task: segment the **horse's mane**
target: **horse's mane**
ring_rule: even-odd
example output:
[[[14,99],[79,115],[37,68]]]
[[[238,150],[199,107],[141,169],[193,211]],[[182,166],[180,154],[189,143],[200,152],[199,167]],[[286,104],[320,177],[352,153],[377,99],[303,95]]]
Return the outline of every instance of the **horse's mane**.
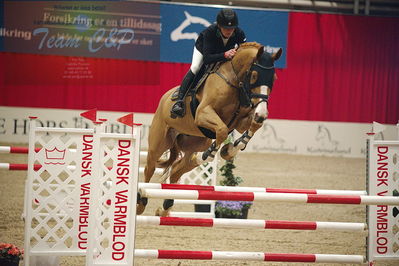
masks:
[[[248,42],[240,44],[239,49],[251,48],[255,48],[259,49],[262,45],[256,42]]]

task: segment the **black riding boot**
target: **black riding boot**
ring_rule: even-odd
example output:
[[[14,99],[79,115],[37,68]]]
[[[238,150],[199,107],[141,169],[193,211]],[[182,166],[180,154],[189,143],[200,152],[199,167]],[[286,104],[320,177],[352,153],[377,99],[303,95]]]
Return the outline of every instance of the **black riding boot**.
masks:
[[[183,80],[179,89],[178,98],[177,102],[172,106],[171,113],[171,117],[174,118],[179,117],[183,117],[185,114],[185,105],[184,100],[188,90],[190,87],[195,75],[190,69],[185,76]]]

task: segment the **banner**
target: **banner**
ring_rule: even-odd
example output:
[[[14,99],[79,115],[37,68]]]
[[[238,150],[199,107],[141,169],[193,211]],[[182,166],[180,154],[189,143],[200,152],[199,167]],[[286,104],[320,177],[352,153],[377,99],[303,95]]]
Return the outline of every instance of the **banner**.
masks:
[[[161,46],[161,61],[191,63],[194,45],[199,33],[211,24],[215,23],[217,14],[222,8],[208,7],[204,7],[189,5],[185,5],[161,4],[162,25]],[[288,23],[289,12],[279,11],[257,10],[235,8],[239,21],[239,26],[245,33],[247,38],[247,42],[251,42],[255,41],[265,46],[268,52],[273,52],[279,48],[283,48],[283,55],[276,63],[277,68],[286,68],[287,41]]]
[[[318,121],[307,121],[272,119],[268,119],[256,133],[246,147],[245,152],[293,154],[305,155],[362,158],[366,157],[366,133],[371,132],[373,126],[369,123],[346,123]],[[3,143],[28,143],[29,116],[38,116],[37,122],[40,126],[47,127],[76,128],[91,128],[91,122],[78,115],[85,110],[76,110],[41,108],[25,108],[0,106],[0,138]],[[116,133],[128,133],[131,129],[125,125],[113,121],[128,113],[121,112],[97,111],[97,119],[108,119],[107,132]],[[134,122],[142,124],[141,145],[144,149],[148,148],[148,136],[153,114],[134,112]],[[375,140],[398,139],[398,126],[392,125],[386,125],[386,130],[375,135]],[[242,135],[234,130],[234,138],[236,139]]]
[[[193,49],[195,41],[199,33],[214,22],[217,14],[221,8],[201,6],[162,3],[127,1],[0,1],[0,43],[0,51],[23,53],[93,57],[187,63],[191,63]],[[239,25],[246,33],[247,41],[255,41],[265,46],[268,52],[272,52],[281,47],[284,51],[282,56],[276,64],[277,68],[284,68],[286,64],[288,21],[289,12],[235,8],[239,18]]]
[[[0,28],[1,51],[72,56],[130,59],[138,60],[159,61],[161,27],[160,22],[160,9],[158,3],[147,3],[130,1],[7,1],[2,2],[3,23]]]

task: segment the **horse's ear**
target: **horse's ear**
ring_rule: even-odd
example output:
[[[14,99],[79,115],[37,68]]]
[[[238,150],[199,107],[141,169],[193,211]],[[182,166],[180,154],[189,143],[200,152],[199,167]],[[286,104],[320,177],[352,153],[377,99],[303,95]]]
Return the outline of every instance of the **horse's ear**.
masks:
[[[282,48],[279,48],[278,51],[272,54],[272,57],[275,62],[277,60],[281,57],[282,53]]]
[[[264,51],[264,46],[261,46],[258,50],[256,57],[258,59],[263,55]]]

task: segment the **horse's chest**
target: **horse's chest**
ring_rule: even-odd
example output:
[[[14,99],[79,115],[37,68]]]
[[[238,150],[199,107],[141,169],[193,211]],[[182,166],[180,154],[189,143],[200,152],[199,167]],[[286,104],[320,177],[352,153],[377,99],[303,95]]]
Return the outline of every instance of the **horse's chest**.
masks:
[[[238,105],[230,104],[226,104],[228,105],[223,106],[217,110],[216,111],[219,116],[223,121],[230,120],[231,120],[232,117],[236,115],[239,110],[238,107]]]

